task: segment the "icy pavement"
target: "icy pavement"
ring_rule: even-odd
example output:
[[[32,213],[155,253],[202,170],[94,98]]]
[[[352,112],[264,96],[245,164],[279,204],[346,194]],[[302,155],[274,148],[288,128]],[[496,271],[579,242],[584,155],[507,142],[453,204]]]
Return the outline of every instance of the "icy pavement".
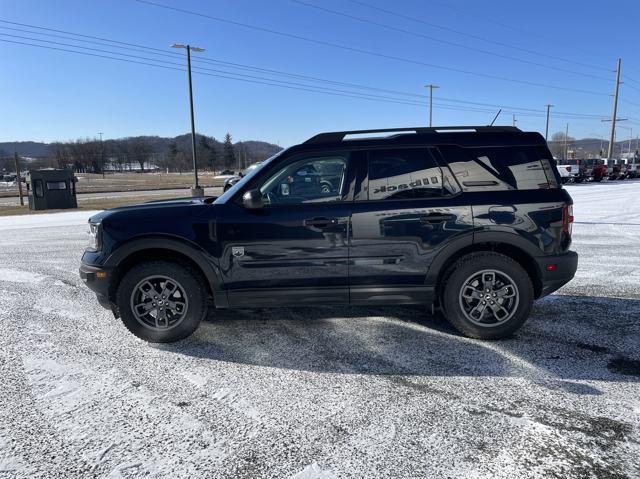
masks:
[[[328,479],[335,478],[497,477],[502,478],[557,477],[640,478],[640,182],[569,186],[575,201],[574,249],[581,254],[577,278],[557,294],[537,303],[530,321],[512,341],[482,342],[456,336],[442,319],[428,317],[420,308],[286,309],[215,313],[191,339],[175,345],[153,346],[138,340],[98,304],[77,276],[78,258],[86,242],[86,212],[0,219],[0,478],[19,477],[200,477]]]

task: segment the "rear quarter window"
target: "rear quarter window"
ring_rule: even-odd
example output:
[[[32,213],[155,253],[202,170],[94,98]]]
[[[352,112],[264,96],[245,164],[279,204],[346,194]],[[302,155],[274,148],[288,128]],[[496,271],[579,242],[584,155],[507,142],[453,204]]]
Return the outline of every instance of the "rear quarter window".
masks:
[[[559,185],[555,166],[550,154],[546,154],[545,148],[525,146],[521,147],[477,147],[469,148],[453,146],[446,146],[440,148],[450,167],[464,191],[528,190],[553,188]]]

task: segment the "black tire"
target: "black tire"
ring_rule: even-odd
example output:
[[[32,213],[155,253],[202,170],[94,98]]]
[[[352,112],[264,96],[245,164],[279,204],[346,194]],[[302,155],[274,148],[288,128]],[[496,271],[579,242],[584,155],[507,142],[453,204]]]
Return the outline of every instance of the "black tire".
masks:
[[[531,279],[523,267],[511,258],[501,254],[492,252],[480,252],[466,255],[454,263],[445,276],[445,281],[441,294],[441,304],[445,317],[459,332],[468,337],[482,339],[499,339],[509,337],[522,326],[529,316],[532,306],[534,293]],[[472,308],[466,301],[476,301],[480,302],[485,298],[465,300],[462,296],[463,286],[468,285],[467,280],[484,271],[494,271],[498,273],[494,278],[508,278],[515,289],[515,294],[511,304],[510,316],[505,315],[506,320],[502,322],[495,318],[495,325],[489,322],[492,312],[487,304],[487,313],[482,312],[479,320],[475,322],[468,318],[463,305]],[[476,324],[483,321],[483,315],[489,315],[486,324]],[[508,308],[507,299],[501,299]]]
[[[202,275],[187,266],[172,262],[159,260],[144,262],[136,265],[127,272],[121,280],[116,293],[116,300],[122,320],[127,329],[139,338],[149,342],[160,343],[175,342],[190,336],[198,327],[207,312],[207,293]],[[149,278],[166,278],[177,283],[180,291],[184,290],[183,294],[178,293],[178,298],[185,297],[183,314],[176,314],[176,323],[172,325],[166,320],[167,327],[154,327],[146,323],[144,319],[139,320],[133,310],[134,296],[141,282]],[[153,281],[162,281],[162,279],[154,279]]]

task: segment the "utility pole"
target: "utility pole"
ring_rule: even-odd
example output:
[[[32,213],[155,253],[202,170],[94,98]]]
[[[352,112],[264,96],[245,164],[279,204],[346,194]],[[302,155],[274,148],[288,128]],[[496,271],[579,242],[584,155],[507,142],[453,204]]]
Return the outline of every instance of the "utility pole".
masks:
[[[601,138],[600,149],[600,158],[602,158],[603,150],[603,138]]]
[[[545,140],[549,139],[548,138],[549,123],[550,115],[550,108],[554,106],[555,105],[550,104],[546,104],[548,105],[545,105],[547,110],[546,113],[546,121],[545,136]]]
[[[428,84],[424,86],[429,89],[429,127],[432,127],[432,116],[433,96],[433,89],[435,89],[439,88],[439,86],[432,84]]]
[[[516,126],[516,122],[517,122],[515,114],[512,114],[512,124],[514,128]]]
[[[14,149],[14,157],[16,173],[16,180],[18,184],[18,188],[20,204],[22,206],[24,206],[23,192],[22,188],[21,175],[20,169],[19,158],[17,153]]]
[[[193,99],[192,90],[192,83],[191,60],[190,55],[191,51],[198,52],[203,52],[204,48],[194,47],[188,45],[174,44],[170,47],[177,48],[182,48],[187,50],[187,62],[188,84],[189,94],[190,112],[192,147],[192,154],[194,173],[194,185],[191,191],[193,197],[200,197],[204,196],[204,190],[198,185],[198,176],[196,152],[196,135],[194,117]]]
[[[618,99],[620,81],[621,61],[619,57],[617,60],[616,78],[614,92],[614,100],[611,123],[612,123],[611,127],[610,138],[608,149],[608,159],[611,159],[613,157],[613,153],[615,136],[615,129],[616,127]]]
[[[101,166],[103,180],[105,178],[104,161],[104,157],[103,138],[103,132],[99,132],[100,140],[100,146]]]
[[[567,122],[566,127],[564,142],[565,143],[564,147],[564,159],[566,162],[568,155],[568,135],[569,125]]]
[[[608,157],[609,159],[612,155],[613,156],[615,148],[615,131],[612,127],[613,135],[613,141],[609,141],[608,150]],[[616,118],[614,122],[610,119],[604,119],[600,121],[602,122],[607,122],[617,123],[625,121],[628,121],[628,118]]]

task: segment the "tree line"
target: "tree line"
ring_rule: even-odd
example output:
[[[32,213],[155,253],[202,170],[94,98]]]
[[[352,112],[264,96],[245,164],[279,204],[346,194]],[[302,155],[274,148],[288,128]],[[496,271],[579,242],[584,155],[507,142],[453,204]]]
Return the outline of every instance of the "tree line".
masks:
[[[103,140],[92,138],[79,139],[63,142],[49,143],[47,156],[31,161],[27,167],[34,169],[51,167],[56,168],[69,168],[78,173],[101,173],[105,171],[135,171],[160,170],[179,173],[193,170],[192,149],[190,135],[184,135],[169,140],[157,137],[133,137]],[[227,133],[222,143],[214,138],[198,134],[196,144],[196,154],[199,170],[215,172],[227,169],[236,171],[245,167],[254,162],[266,159],[250,151],[241,143],[234,146],[231,135]],[[13,155],[0,155],[0,170],[13,171]]]

